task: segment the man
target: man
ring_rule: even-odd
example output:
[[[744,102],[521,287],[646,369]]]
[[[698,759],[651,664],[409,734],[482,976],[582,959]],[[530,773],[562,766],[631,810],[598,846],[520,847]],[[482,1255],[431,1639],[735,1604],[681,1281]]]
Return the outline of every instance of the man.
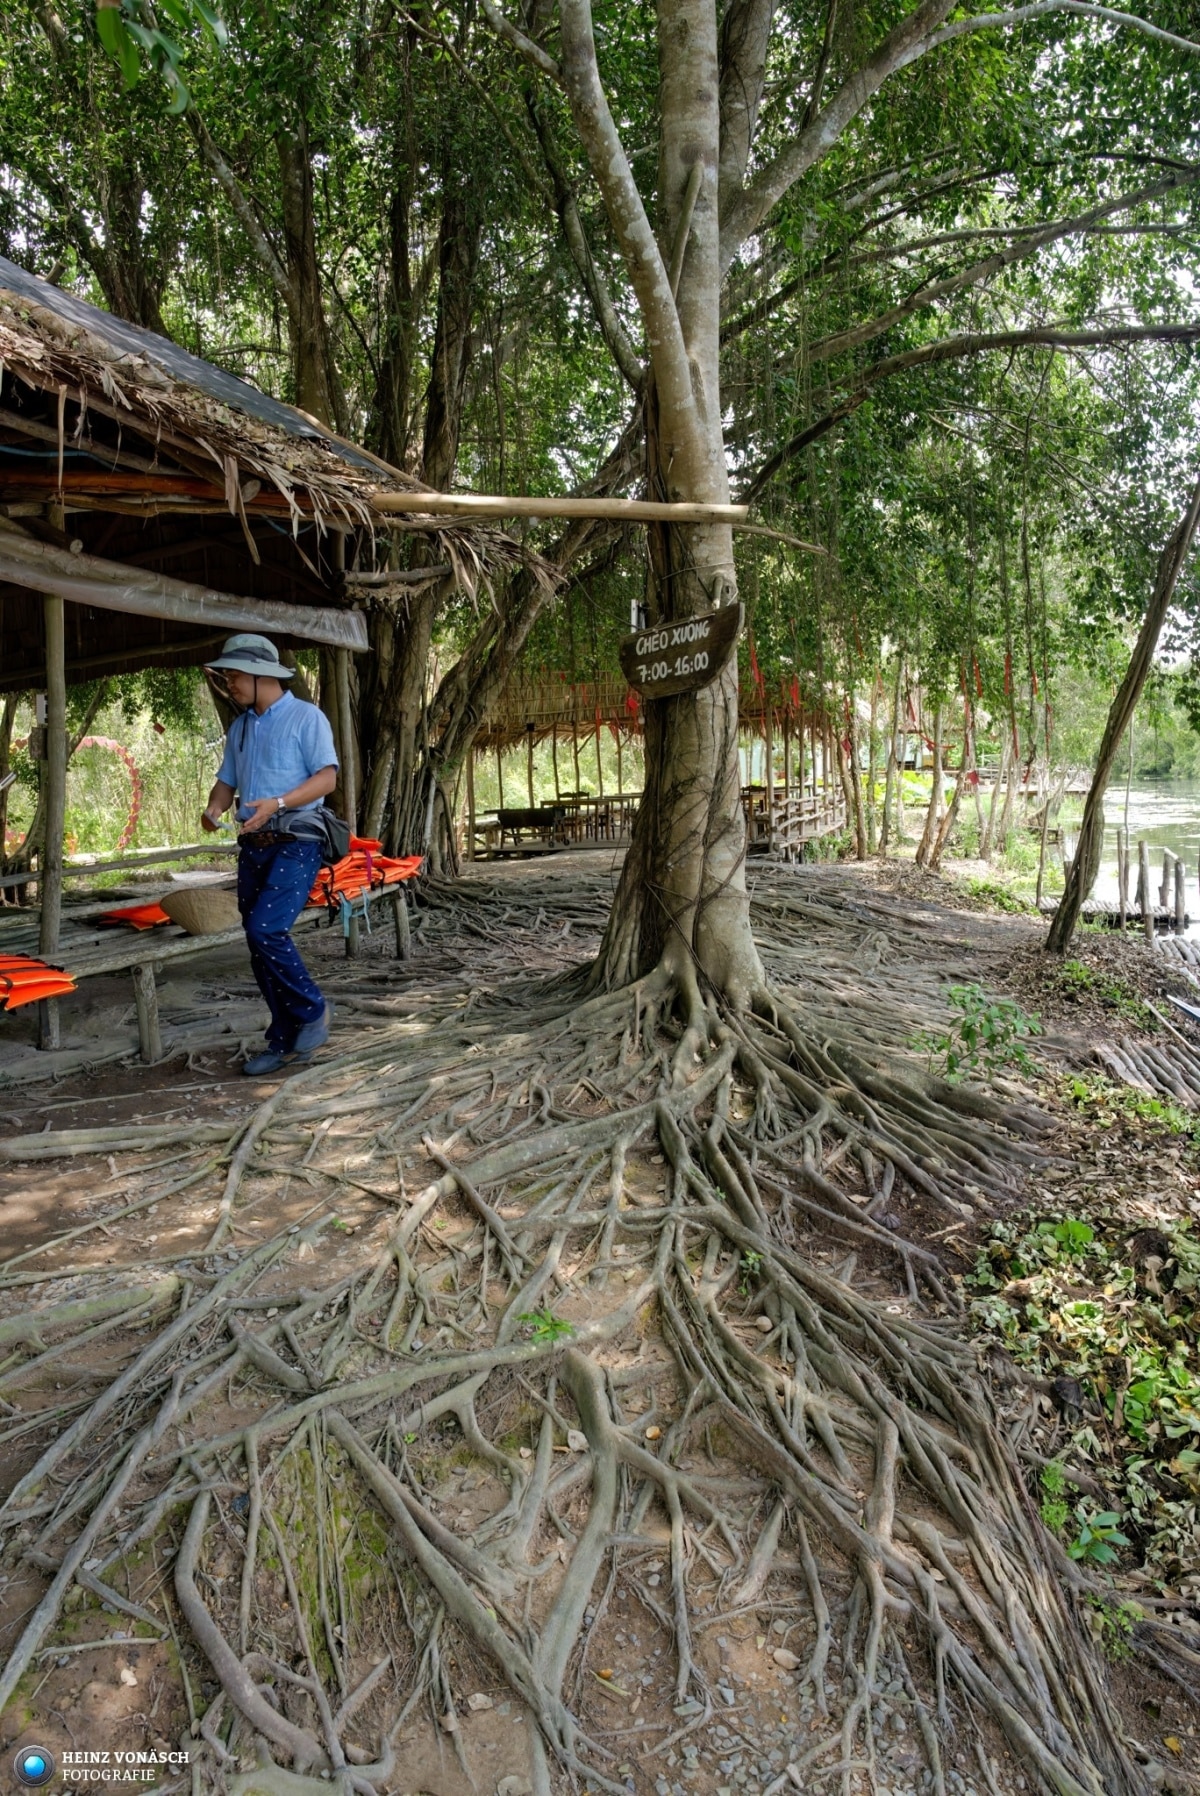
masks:
[[[203,829],[214,832],[237,795],[241,845],[238,866],[238,903],[249,946],[253,971],[270,1013],[266,1050],[245,1061],[243,1072],[254,1077],[275,1072],[287,1063],[304,1061],[328,1038],[333,1011],[308,972],[288,932],[306,903],[322,860],[325,833],[320,821],[322,802],[336,785],[338,762],[329,721],[317,706],[299,701],[284,685],[295,673],[281,663],[274,645],[262,635],[240,634],[227,639],[221,656],[208,666],[241,712],[228,732],[224,759],[201,820]]]

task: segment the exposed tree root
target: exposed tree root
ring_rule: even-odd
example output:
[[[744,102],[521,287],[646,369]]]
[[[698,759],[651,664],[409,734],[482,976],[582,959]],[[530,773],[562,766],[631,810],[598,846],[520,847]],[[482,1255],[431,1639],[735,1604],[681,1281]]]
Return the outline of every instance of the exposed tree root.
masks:
[[[0,1680],[0,1708],[13,1696],[79,1573],[130,1603],[132,1550],[181,1529],[172,1577],[178,1617],[222,1688],[189,1743],[208,1788],[240,1796],[388,1790],[403,1729],[425,1708],[461,1754],[446,1642],[489,1663],[533,1718],[535,1787],[626,1791],[602,1724],[588,1722],[589,1638],[605,1605],[624,1588],[672,1637],[679,1727],[638,1749],[640,1776],[713,1717],[713,1693],[697,1641],[713,1620],[763,1602],[785,1579],[808,1621],[799,1678],[828,1722],[770,1787],[842,1788],[875,1764],[874,1710],[888,1678],[906,1690],[935,1791],[945,1789],[942,1751],[957,1712],[989,1717],[1018,1763],[1061,1796],[1132,1796],[1144,1781],[1117,1723],[1080,1609],[1083,1586],[1039,1521],[992,1414],[933,1255],[894,1225],[902,1195],[960,1214],[988,1194],[1017,1191],[1047,1122],[1020,1092],[1007,1100],[930,1078],[907,1043],[939,1014],[936,982],[895,984],[886,1010],[875,1002],[872,971],[844,951],[847,916],[813,901],[806,924],[843,935],[841,958],[809,942],[810,983],[791,983],[803,958],[785,896],[759,912],[772,978],[739,1013],[659,972],[626,991],[579,998],[579,977],[372,1022],[357,1048],[292,1077],[226,1143],[206,1248],[165,1284],[135,1293],[147,1344],[43,1449],[0,1509],[6,1556],[57,1569]],[[422,1482],[423,1453],[435,1431],[448,1426],[503,1493],[489,1518],[464,1537]],[[379,1202],[376,1250],[320,1290],[301,1283],[351,1199]],[[266,1178],[312,1189],[308,1224],[254,1237],[248,1183]],[[46,1334],[106,1317],[104,1271],[95,1298],[5,1337],[45,1357]],[[367,1512],[387,1546],[371,1580],[346,1580],[347,1544]],[[754,1497],[726,1490],[701,1451],[716,1429],[754,1481]],[[640,1413],[628,1397],[648,1327],[671,1354]],[[235,1387],[250,1424],[214,1426],[213,1399]],[[479,925],[503,932],[502,903],[466,891]],[[813,1253],[814,1241],[844,1244],[850,1258],[837,1275]],[[293,1636],[280,1640],[271,1578],[286,1586]],[[223,1588],[209,1568],[233,1542],[242,1566]],[[666,1583],[648,1585],[641,1567],[656,1549],[668,1559]],[[828,1595],[829,1566],[849,1568],[849,1601]],[[515,1400],[533,1442],[519,1454],[510,1437]],[[14,1386],[39,1359],[9,1363]],[[858,1255],[881,1270],[856,1278]]]

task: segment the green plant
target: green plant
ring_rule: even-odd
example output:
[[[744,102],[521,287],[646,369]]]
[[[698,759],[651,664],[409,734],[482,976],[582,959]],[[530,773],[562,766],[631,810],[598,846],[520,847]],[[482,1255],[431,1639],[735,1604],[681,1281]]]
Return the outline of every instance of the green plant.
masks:
[[[1065,1496],[1066,1482],[1063,1466],[1060,1461],[1051,1461],[1042,1471],[1040,1480],[1044,1494],[1040,1507],[1041,1516],[1047,1527],[1057,1535],[1063,1532],[1070,1518],[1070,1506]]]
[[[1064,1460],[1096,1465],[1110,1493],[1099,1513],[1072,1512],[1061,1461],[1053,1461],[1040,1475],[1041,1514],[1076,1557],[1097,1564],[1111,1563],[1104,1549],[1120,1547],[1118,1519],[1149,1563],[1178,1578],[1193,1561],[1197,1500],[1200,1496],[1200,1367],[1196,1353],[1196,1294],[1200,1287],[1200,1238],[1187,1220],[1161,1221],[1164,1265],[1152,1286],[1130,1253],[1130,1225],[1098,1210],[1088,1216],[1026,1214],[994,1225],[967,1278],[973,1327],[1003,1344],[1015,1360],[1042,1379],[1066,1378],[1079,1386],[1083,1413],[1059,1450]]]
[[[1067,995],[1086,995],[1094,997],[1105,1007],[1128,1020],[1149,1028],[1157,1028],[1157,1018],[1145,1003],[1119,979],[1091,968],[1079,959],[1066,959],[1057,968],[1057,982]]]
[[[1119,1663],[1130,1657],[1130,1642],[1134,1626],[1143,1618],[1143,1612],[1136,1603],[1117,1601],[1098,1592],[1088,1592],[1084,1599],[1093,1613],[1093,1626],[1106,1657],[1111,1661]]]
[[[569,1321],[558,1317],[550,1310],[545,1308],[537,1311],[522,1313],[517,1320],[531,1329],[533,1341],[543,1344],[548,1343],[572,1336],[575,1332],[574,1327]]]
[[[1066,1087],[1068,1097],[1077,1108],[1089,1110],[1100,1127],[1109,1128],[1121,1117],[1164,1126],[1169,1133],[1200,1138],[1200,1118],[1171,1099],[1159,1099],[1114,1083],[1100,1075],[1079,1074],[1071,1076]]]
[[[762,1254],[752,1250],[747,1250],[741,1255],[740,1264],[742,1275],[739,1285],[739,1292],[744,1297],[749,1295],[750,1289],[750,1281],[758,1275],[762,1264]]]
[[[969,896],[986,902],[998,909],[1010,913],[1025,914],[1035,909],[1032,904],[998,881],[984,878],[975,878],[966,881],[966,891]]]
[[[1026,1072],[1033,1070],[1033,1062],[1023,1042],[1041,1032],[1039,1018],[1028,1016],[1014,1000],[991,997],[977,984],[951,986],[948,993],[949,1003],[959,1014],[945,1035],[923,1037],[922,1044],[950,1082],[965,1077],[969,1072],[1012,1064]]]
[[[1129,1538],[1117,1527],[1121,1518],[1117,1512],[1105,1511],[1088,1514],[1082,1506],[1075,1513],[1080,1525],[1080,1533],[1067,1547],[1068,1554],[1072,1559],[1089,1563],[1109,1564],[1117,1560],[1116,1547],[1130,1545]]]

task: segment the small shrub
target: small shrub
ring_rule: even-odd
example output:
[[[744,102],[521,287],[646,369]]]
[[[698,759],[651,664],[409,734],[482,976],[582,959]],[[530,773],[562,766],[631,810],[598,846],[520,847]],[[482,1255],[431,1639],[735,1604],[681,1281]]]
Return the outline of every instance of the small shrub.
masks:
[[[923,1044],[948,1081],[958,1080],[977,1070],[991,1070],[1008,1064],[1027,1072],[1033,1071],[1033,1062],[1023,1042],[1041,1032],[1038,1018],[1028,1016],[1012,999],[990,998],[981,986],[974,984],[951,987],[947,997],[959,1015],[945,1035],[924,1038]]]
[[[969,896],[986,902],[1002,911],[1015,914],[1027,914],[1035,908],[1030,902],[1022,898],[1006,886],[997,881],[984,878],[975,878],[967,881],[966,890]]]
[[[572,1336],[575,1331],[573,1325],[568,1321],[555,1315],[551,1310],[545,1308],[537,1311],[522,1313],[517,1320],[529,1328],[534,1341],[542,1344],[552,1342]]]

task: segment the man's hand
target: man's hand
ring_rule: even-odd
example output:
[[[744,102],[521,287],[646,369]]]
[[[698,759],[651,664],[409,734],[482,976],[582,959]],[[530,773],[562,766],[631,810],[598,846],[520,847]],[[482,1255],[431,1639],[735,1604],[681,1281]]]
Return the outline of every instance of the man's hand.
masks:
[[[242,835],[258,832],[279,812],[279,802],[276,797],[249,801],[251,813],[240,825]]]
[[[206,809],[201,816],[201,827],[205,832],[214,833],[220,829],[220,821],[219,816],[214,815],[212,811]]]

